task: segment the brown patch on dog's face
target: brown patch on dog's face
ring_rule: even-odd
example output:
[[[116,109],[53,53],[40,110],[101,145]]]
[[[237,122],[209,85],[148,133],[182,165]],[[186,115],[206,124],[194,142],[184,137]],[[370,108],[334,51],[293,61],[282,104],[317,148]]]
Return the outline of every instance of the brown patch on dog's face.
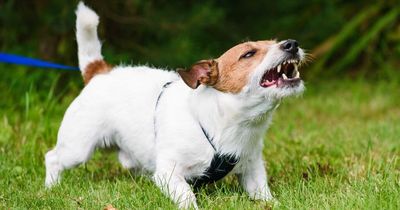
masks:
[[[257,41],[255,42],[247,42],[239,44],[231,48],[218,58],[214,60],[201,61],[191,67],[189,71],[178,71],[182,78],[189,87],[196,88],[200,84],[208,85],[222,92],[239,93],[248,82],[250,76],[253,71],[262,61],[267,53],[270,46],[277,43],[274,41]],[[207,82],[200,82],[205,81]]]
[[[243,87],[247,84],[250,76],[253,70],[261,63],[268,51],[269,46],[275,44],[275,41],[259,41],[255,42],[246,42],[235,46],[227,51],[217,59],[219,72],[219,78],[214,88],[223,92],[237,93],[241,91]]]
[[[97,60],[92,62],[87,65],[83,74],[83,77],[85,85],[88,84],[91,79],[98,74],[104,74],[110,72],[112,68],[112,66],[107,63],[103,60]]]

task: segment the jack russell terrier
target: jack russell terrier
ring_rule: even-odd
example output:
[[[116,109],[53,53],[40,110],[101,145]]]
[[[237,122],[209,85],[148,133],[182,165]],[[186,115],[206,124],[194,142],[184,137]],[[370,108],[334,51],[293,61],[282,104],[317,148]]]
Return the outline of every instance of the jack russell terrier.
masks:
[[[236,45],[216,59],[201,60],[188,69],[175,72],[143,66],[111,66],[104,61],[101,52],[101,44],[97,36],[98,14],[80,2],[77,9],[76,32],[78,47],[79,65],[86,85],[80,94],[67,109],[59,130],[56,147],[45,155],[46,173],[45,186],[50,187],[59,182],[62,171],[86,162],[97,147],[117,146],[119,150],[118,158],[124,168],[150,172],[156,185],[181,208],[197,207],[195,195],[191,189],[221,179],[229,173],[237,175],[239,181],[251,198],[268,201],[273,198],[267,183],[267,177],[262,152],[265,132],[270,124],[272,116],[282,98],[301,94],[304,89],[298,68],[305,60],[306,55],[295,40],[246,42]]]

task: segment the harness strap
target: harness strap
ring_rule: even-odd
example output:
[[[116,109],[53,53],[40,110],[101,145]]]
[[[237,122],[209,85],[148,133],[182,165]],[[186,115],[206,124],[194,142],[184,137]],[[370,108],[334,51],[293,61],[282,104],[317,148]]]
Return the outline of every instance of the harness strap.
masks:
[[[161,90],[157,98],[155,106],[155,110],[154,113],[156,113],[159,102],[162,95],[164,91],[172,82],[173,81],[170,81],[168,82],[163,85]],[[154,132],[155,138],[154,138],[155,140],[157,136],[156,121],[156,114],[154,114],[153,121]]]
[[[193,185],[195,189],[207,184],[212,183],[217,181],[225,177],[228,173],[232,171],[235,166],[239,161],[240,158],[230,154],[225,154],[218,152],[213,142],[213,138],[209,134],[199,122],[199,125],[204,135],[209,143],[215,151],[213,158],[210,165],[206,170],[202,176],[193,178],[187,180],[188,183]],[[170,81],[163,85],[156,102],[155,108],[155,112],[156,112],[160,99],[164,91],[172,82]],[[157,137],[156,120],[156,115],[154,115],[153,123],[154,125],[154,130],[155,138]]]
[[[214,155],[210,165],[206,170],[202,176],[193,178],[188,180],[187,180],[189,184],[192,184],[194,188],[198,188],[207,184],[213,183],[223,178],[230,172],[231,172],[236,165],[239,161],[239,158],[235,156],[227,154],[222,154],[218,152],[214,154]]]
[[[203,133],[207,140],[213,148],[216,153],[217,151],[217,150],[215,146],[212,142],[213,138],[209,136],[209,135],[201,124],[199,121],[199,123],[200,127]]]
[[[203,133],[207,140],[213,148],[215,152],[212,160],[210,166],[206,170],[202,176],[193,178],[186,181],[190,184],[192,184],[194,188],[198,188],[202,186],[207,184],[216,182],[224,177],[230,172],[231,172],[238,162],[240,158],[230,154],[224,154],[217,151],[216,147],[213,142],[214,137],[213,139],[199,121],[199,125]]]

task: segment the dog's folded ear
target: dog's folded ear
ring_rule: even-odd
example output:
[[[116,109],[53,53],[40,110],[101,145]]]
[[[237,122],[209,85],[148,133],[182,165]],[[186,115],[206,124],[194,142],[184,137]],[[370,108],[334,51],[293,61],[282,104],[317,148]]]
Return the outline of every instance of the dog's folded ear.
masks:
[[[218,62],[212,59],[210,60],[202,60],[196,63],[187,70],[181,69],[176,70],[183,80],[190,88],[195,89],[201,84],[205,85],[212,86],[216,84],[218,79]]]

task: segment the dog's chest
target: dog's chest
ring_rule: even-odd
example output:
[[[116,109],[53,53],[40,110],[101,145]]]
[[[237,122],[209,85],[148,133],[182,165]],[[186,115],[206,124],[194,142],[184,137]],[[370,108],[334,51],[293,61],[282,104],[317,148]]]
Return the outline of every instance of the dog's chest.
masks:
[[[253,156],[257,154],[262,150],[263,142],[261,137],[265,130],[258,126],[241,126],[237,125],[226,129],[219,137],[208,139],[214,148],[212,157],[208,157],[209,159],[206,164],[201,165],[201,171],[201,175],[193,176],[189,179],[190,183],[194,184],[195,187],[220,180],[230,173],[232,170],[240,173],[245,168],[248,161],[255,158]],[[205,137],[209,136],[206,133]]]
[[[182,95],[179,83],[173,83],[164,90],[159,100],[155,126],[157,130],[157,139],[156,139],[158,158],[172,159],[181,165],[186,178],[197,178],[202,176],[206,172],[215,171],[212,167],[212,163],[218,163],[225,164],[226,162],[216,160],[214,155],[219,154],[226,155],[233,155],[240,158],[239,165],[242,159],[247,160],[249,155],[251,155],[262,148],[262,136],[271,116],[268,107],[263,106],[259,108],[262,113],[263,117],[254,117],[259,111],[253,111],[254,107],[250,110],[244,110],[246,115],[239,112],[243,111],[242,106],[237,106],[240,101],[227,98],[222,98],[213,94],[206,94],[207,92],[195,95],[191,95],[193,91]],[[210,135],[215,148],[214,149],[202,130],[202,125]],[[228,167],[227,173],[232,169],[236,170],[237,166],[232,167]],[[227,174],[224,172],[221,178]]]

